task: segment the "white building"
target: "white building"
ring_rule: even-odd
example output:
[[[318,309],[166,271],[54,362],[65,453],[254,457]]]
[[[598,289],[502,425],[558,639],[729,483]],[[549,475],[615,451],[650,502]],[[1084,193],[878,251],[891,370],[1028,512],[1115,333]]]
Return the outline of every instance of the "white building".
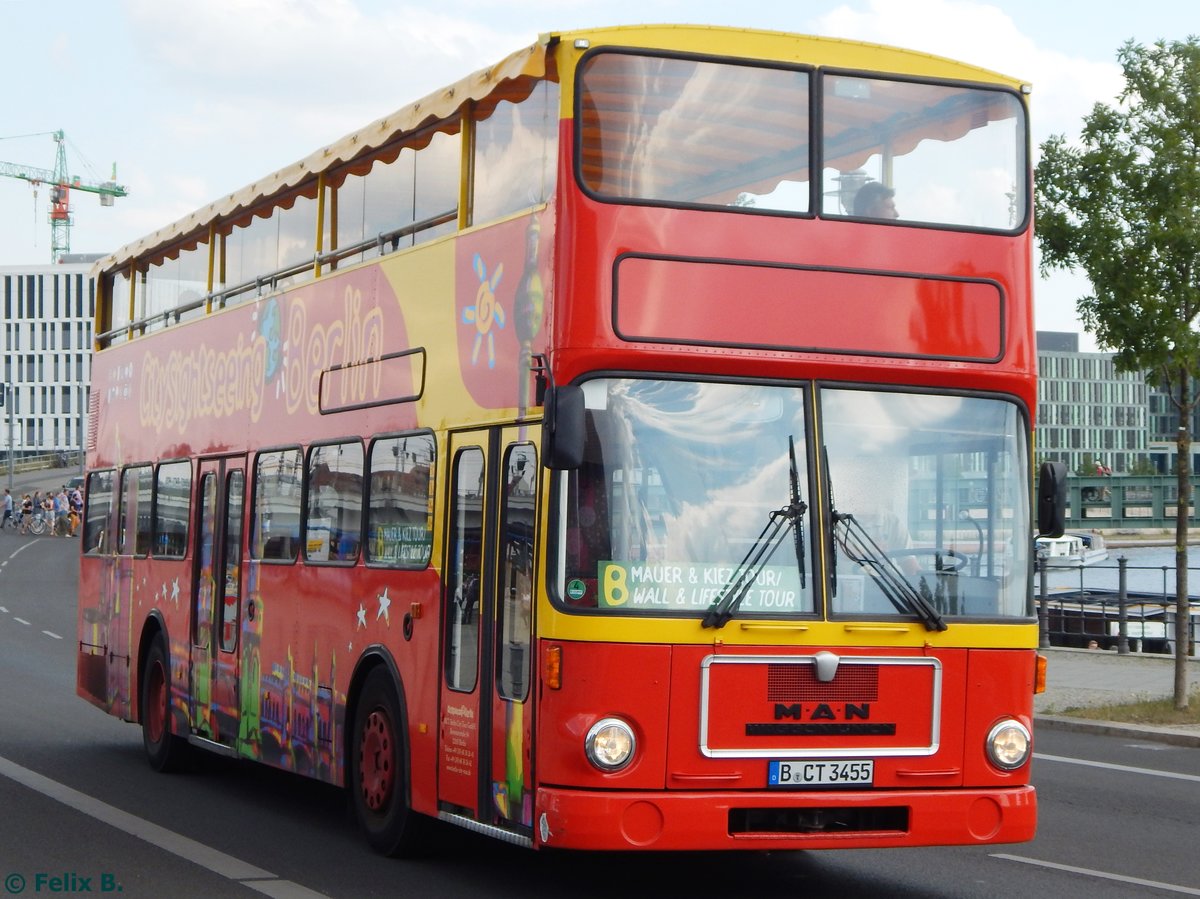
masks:
[[[0,449],[17,459],[37,455],[63,453],[73,458],[83,448],[86,435],[96,283],[89,275],[94,256],[74,256],[57,265],[0,267],[0,317],[3,323],[2,343],[3,367],[0,371],[5,406],[0,424]]]

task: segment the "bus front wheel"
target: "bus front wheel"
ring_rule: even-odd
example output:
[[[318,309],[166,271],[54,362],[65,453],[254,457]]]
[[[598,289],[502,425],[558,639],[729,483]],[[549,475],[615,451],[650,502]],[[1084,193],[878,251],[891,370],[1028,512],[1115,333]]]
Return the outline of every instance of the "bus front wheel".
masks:
[[[161,634],[154,638],[142,669],[140,682],[141,690],[141,720],[144,746],[151,766],[157,771],[164,772],[178,770],[183,764],[188,744],[181,738],[171,732],[170,677],[169,662],[164,640]]]
[[[409,808],[407,794],[407,761],[404,744],[403,719],[396,687],[387,669],[381,666],[370,672],[364,684],[356,707],[351,754],[351,802],[369,843],[377,852],[390,856],[409,856],[423,854],[428,850],[430,821]]]

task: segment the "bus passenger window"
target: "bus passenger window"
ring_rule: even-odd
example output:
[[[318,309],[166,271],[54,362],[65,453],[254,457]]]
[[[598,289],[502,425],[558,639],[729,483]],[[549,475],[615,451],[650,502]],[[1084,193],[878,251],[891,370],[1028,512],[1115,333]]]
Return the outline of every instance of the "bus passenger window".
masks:
[[[553,189],[557,155],[558,86],[555,82],[539,81],[529,96],[516,103],[501,101],[489,115],[476,123],[472,219],[473,224],[489,221],[546,202]]]
[[[109,551],[108,530],[113,498],[113,471],[92,471],[87,478],[85,495],[86,507],[83,531],[84,552],[90,554],[100,554]]]
[[[357,441],[319,446],[310,449],[307,470],[307,504],[305,524],[305,558],[310,561],[354,561],[358,558],[361,534],[363,454],[362,444]]]
[[[156,474],[154,517],[153,555],[160,558],[181,558],[185,555],[188,541],[188,526],[190,506],[191,466],[189,461],[160,464]]]
[[[120,531],[119,553],[127,555],[145,555],[149,552],[151,541],[151,525],[152,473],[151,465],[128,467],[122,474],[121,502],[119,519]]]
[[[273,561],[294,561],[298,551],[301,489],[301,456],[298,448],[260,453],[256,460],[250,553],[252,558]]]
[[[432,434],[419,434],[401,437],[379,438],[371,444],[365,553],[368,562],[402,568],[425,568],[429,563],[432,547],[432,509],[435,444]]]

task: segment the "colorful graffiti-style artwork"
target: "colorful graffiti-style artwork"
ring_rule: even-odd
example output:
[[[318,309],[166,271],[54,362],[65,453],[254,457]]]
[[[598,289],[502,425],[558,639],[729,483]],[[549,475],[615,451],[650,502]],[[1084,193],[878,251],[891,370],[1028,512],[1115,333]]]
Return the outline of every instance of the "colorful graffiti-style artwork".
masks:
[[[542,248],[540,216],[548,213],[539,213],[491,227],[461,238],[456,247],[457,340],[459,364],[464,383],[475,402],[486,409],[529,407],[530,355],[544,348],[545,283],[550,283]]]
[[[143,350],[133,345],[111,351],[136,356],[118,367],[122,380],[108,388],[119,397],[136,396],[138,425],[150,435],[178,435],[190,451],[201,453],[228,447],[228,428],[231,423],[244,427],[320,416],[324,403],[339,407],[382,401],[384,397],[411,394],[411,386],[385,383],[382,366],[371,364],[388,351],[408,349],[406,330],[394,295],[378,268],[369,268],[305,286],[283,297],[274,297],[228,310],[222,317],[197,323],[186,340]],[[336,382],[335,396],[322,396],[323,378],[334,370],[343,372]],[[146,456],[140,449],[130,449],[139,458]]]
[[[524,746],[525,733],[524,702],[505,702],[504,763],[504,780],[493,781],[492,790],[495,809],[501,819],[527,826],[532,826],[532,793],[527,782]]]

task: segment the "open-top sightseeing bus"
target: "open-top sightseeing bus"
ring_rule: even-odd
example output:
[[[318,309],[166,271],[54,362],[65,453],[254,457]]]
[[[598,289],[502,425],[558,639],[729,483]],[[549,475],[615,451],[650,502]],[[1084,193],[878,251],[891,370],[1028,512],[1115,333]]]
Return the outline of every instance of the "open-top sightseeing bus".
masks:
[[[1037,802],[1029,781],[1037,628],[1032,599],[1031,448],[1035,391],[1026,84],[969,65],[879,45],[736,29],[655,25],[554,34],[124,248],[100,263],[79,606],[78,693],[114,715],[140,722],[152,766],[174,768],[193,745],[345,786],[372,846],[389,854],[419,848],[433,817],[531,847],[662,850],[870,847],[1013,842],[1033,837]]]

